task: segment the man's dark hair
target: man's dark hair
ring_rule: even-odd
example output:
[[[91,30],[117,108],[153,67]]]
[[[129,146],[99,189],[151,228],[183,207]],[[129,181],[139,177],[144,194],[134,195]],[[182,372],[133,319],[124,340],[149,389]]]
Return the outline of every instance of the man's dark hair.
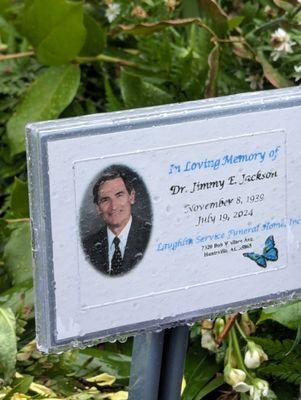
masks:
[[[134,190],[134,186],[133,181],[138,178],[136,178],[128,173],[126,167],[118,166],[112,166],[103,170],[95,184],[93,188],[93,200],[95,204],[98,204],[99,189],[102,184],[108,181],[120,178],[124,181],[125,186],[129,194]]]

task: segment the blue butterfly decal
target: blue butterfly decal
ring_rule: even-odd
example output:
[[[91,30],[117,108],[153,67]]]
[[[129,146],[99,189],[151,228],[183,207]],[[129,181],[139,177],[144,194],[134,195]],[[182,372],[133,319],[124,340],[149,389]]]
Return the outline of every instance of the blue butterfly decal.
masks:
[[[278,250],[275,246],[274,236],[269,236],[266,240],[262,255],[252,252],[247,253],[243,253],[243,256],[249,258],[257,263],[257,265],[263,268],[267,268],[267,261],[271,261],[273,262],[278,260]]]

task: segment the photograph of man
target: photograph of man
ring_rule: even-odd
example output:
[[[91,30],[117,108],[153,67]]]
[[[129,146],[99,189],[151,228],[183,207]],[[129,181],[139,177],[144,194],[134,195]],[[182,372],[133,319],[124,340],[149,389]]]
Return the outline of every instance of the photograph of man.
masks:
[[[96,209],[98,215],[104,224],[100,230],[96,233],[84,240],[83,245],[84,249],[91,264],[103,273],[114,276],[123,274],[131,270],[142,258],[149,240],[151,228],[150,222],[144,220],[132,213],[132,206],[134,205],[136,196],[134,185],[135,178],[129,175],[126,168],[116,166],[112,166],[103,171],[99,177],[93,188],[93,199]]]

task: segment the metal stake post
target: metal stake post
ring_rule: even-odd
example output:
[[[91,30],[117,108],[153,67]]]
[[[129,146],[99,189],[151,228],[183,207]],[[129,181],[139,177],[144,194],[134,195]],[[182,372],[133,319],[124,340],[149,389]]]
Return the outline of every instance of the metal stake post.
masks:
[[[131,372],[129,394],[129,400],[180,400],[181,392],[181,386],[183,374],[185,358],[188,340],[189,330],[188,326],[181,326],[163,331],[159,333],[149,333],[137,336],[134,339]]]
[[[180,326],[165,331],[162,365],[161,363],[161,374],[158,400],[180,400],[181,396],[181,390],[184,368],[187,347],[189,334],[189,326]]]
[[[158,400],[158,396],[160,376],[164,337],[164,331],[157,333],[148,333],[136,336],[134,339],[132,358],[130,383],[129,396],[129,400]]]

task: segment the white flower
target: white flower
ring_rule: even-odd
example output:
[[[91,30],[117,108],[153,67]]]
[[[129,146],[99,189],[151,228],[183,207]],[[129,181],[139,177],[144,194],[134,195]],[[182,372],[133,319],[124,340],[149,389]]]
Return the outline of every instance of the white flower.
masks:
[[[294,70],[296,72],[292,75],[295,77],[295,82],[298,82],[301,78],[301,65],[297,66],[294,66]]]
[[[249,391],[250,390],[250,386],[244,382],[241,382],[237,383],[237,384],[233,386],[233,389],[237,392],[241,393],[245,393]]]
[[[263,396],[264,397],[267,397],[269,393],[269,385],[267,381],[257,378],[255,380],[254,378],[253,384],[254,385],[250,386],[250,396],[251,400],[261,400]]]
[[[253,352],[252,354],[249,350],[245,353],[245,357],[244,360],[245,364],[248,368],[253,369],[258,368],[260,365],[260,357],[258,352]]]
[[[119,3],[113,3],[109,4],[107,9],[105,13],[105,15],[109,22],[112,22],[117,17],[120,12],[120,8],[121,8]]]
[[[255,384],[259,390],[261,390],[263,396],[266,397],[268,396],[269,392],[269,385],[267,381],[257,378]]]
[[[258,74],[254,74],[256,75],[251,75],[247,78],[244,80],[250,83],[250,88],[254,90],[258,89],[256,88],[263,89],[263,77]]]
[[[253,400],[261,400],[261,393],[257,388],[252,385],[250,387],[250,399]]]
[[[291,47],[297,43],[295,42],[290,39],[290,35],[283,29],[282,28],[278,28],[271,36],[271,41],[273,48],[274,46],[274,50],[271,54],[272,59],[275,61],[283,54],[290,53],[294,52],[293,51]]]
[[[213,336],[211,332],[211,330],[205,329],[201,329],[202,336],[201,341],[201,346],[211,351],[216,351],[217,347],[217,343],[215,341]]]
[[[225,368],[224,369],[224,376],[225,382],[232,386],[233,388],[236,387],[240,387],[240,384],[244,383],[246,376],[245,372],[243,370],[237,369],[232,367],[231,364],[227,364]]]
[[[268,360],[268,356],[266,354],[263,350],[261,346],[257,345],[254,342],[250,341],[248,343],[248,349],[245,354],[244,362],[245,364],[248,368],[253,369],[258,368],[262,362]]]

